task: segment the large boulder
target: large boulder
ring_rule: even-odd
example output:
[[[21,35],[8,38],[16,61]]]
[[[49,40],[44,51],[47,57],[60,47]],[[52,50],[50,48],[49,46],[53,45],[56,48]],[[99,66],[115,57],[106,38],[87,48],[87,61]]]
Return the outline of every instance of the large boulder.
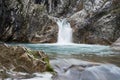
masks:
[[[53,80],[101,80],[99,79],[104,80],[112,80],[114,79],[119,80],[120,76],[119,78],[120,74],[120,68],[114,65],[110,64],[106,64],[91,62],[84,61],[75,59],[56,59],[58,60],[53,60],[52,59],[51,64],[56,72],[57,72],[57,74],[53,76]]]
[[[6,70],[14,71],[23,72],[32,73],[37,72],[41,72],[48,71],[52,68],[50,68],[48,56],[43,52],[41,51],[34,51],[28,50],[28,49],[23,47],[17,46],[13,47],[15,46],[9,46],[5,44],[0,44],[0,67],[2,67]]]

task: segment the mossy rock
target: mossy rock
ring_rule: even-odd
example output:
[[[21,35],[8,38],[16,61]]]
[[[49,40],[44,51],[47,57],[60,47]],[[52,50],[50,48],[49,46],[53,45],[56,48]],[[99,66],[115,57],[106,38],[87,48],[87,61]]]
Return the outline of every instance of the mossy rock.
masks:
[[[6,46],[3,44],[1,45],[0,46],[0,51],[1,49],[0,56],[1,57],[4,59],[1,59],[0,57],[0,64],[0,65],[4,65],[2,66],[9,69],[7,70],[11,69],[19,72],[23,71],[22,72],[32,73],[39,72],[43,72],[47,71],[48,72],[52,72],[54,71],[51,66],[49,62],[49,57],[42,51],[33,51],[28,49],[24,47],[18,46]],[[7,62],[4,62],[5,61]]]
[[[27,50],[28,54],[29,54],[35,59],[40,59],[46,63],[46,71],[50,72],[54,72],[53,68],[51,66],[49,61],[49,57],[42,51],[37,51],[31,50]]]

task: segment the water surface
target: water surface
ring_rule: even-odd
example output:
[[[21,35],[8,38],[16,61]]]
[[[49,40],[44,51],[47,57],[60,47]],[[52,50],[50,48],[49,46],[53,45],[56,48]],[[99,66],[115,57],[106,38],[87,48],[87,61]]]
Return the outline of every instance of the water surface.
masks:
[[[99,55],[104,54],[112,54],[113,52],[110,48],[109,46],[98,45],[94,45],[82,44],[29,44],[25,43],[27,44],[12,43],[11,45],[15,45],[24,46],[33,50],[42,50],[46,52],[48,54],[52,53],[53,54],[68,54],[66,55],[73,54],[95,54]]]

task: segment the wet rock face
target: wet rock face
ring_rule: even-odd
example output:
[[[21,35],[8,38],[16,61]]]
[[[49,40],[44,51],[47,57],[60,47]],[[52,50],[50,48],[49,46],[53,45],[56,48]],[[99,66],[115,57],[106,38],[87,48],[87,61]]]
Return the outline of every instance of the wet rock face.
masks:
[[[45,16],[43,12],[42,16],[41,13],[38,12],[36,13],[35,14],[32,18],[31,20],[30,27],[27,34],[29,38],[29,42],[36,43],[55,43],[57,40],[57,32],[58,30],[56,25],[54,21],[53,23],[52,20],[50,20],[46,15]],[[41,16],[39,16],[40,14]],[[33,27],[34,26],[36,27]]]
[[[56,26],[52,26],[55,25],[50,19],[46,16],[48,12],[47,13],[47,9],[46,4],[35,4],[35,1],[33,0],[6,0],[8,1],[1,0],[0,3],[1,7],[0,5],[0,40],[6,41],[10,41],[25,42],[35,42],[33,43],[42,42],[40,43],[49,42],[56,42],[56,30],[57,32]]]
[[[120,4],[116,2],[120,2],[117,0],[105,0],[107,1],[101,0],[86,0],[83,5],[84,5],[83,9],[79,11],[70,17],[71,21],[71,24],[73,28],[74,32],[73,36],[74,42],[81,43],[98,44],[111,44],[113,42],[118,38],[119,38],[120,34],[120,28],[119,23],[120,25],[120,20],[118,19],[120,16],[119,10],[120,8]]]
[[[29,16],[31,15],[32,11],[33,10],[31,6],[33,4],[29,1],[31,0],[25,0],[27,1],[21,0],[6,0],[8,1],[1,0],[0,3],[1,7],[0,5],[0,23],[1,21],[0,26],[0,39],[4,41],[18,40],[19,41],[24,42],[22,41],[27,41],[26,33],[26,29],[28,28],[27,22],[28,23]],[[27,10],[30,9],[29,11]]]
[[[48,57],[44,52],[40,51],[34,51],[28,50],[25,48],[18,46],[14,47],[3,44],[0,44],[0,67],[2,67],[6,70],[10,70],[14,71],[23,72],[31,73],[36,72],[42,72],[47,70],[49,63]]]

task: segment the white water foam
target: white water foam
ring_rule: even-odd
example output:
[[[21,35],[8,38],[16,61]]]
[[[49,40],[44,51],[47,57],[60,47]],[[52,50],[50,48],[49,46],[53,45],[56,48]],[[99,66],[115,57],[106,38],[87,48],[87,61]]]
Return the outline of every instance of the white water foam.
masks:
[[[43,74],[38,73],[34,73],[35,76],[36,74],[36,77],[29,79],[21,79],[24,80],[52,80],[51,76],[52,78],[52,74],[45,72],[47,73],[41,73]]]

